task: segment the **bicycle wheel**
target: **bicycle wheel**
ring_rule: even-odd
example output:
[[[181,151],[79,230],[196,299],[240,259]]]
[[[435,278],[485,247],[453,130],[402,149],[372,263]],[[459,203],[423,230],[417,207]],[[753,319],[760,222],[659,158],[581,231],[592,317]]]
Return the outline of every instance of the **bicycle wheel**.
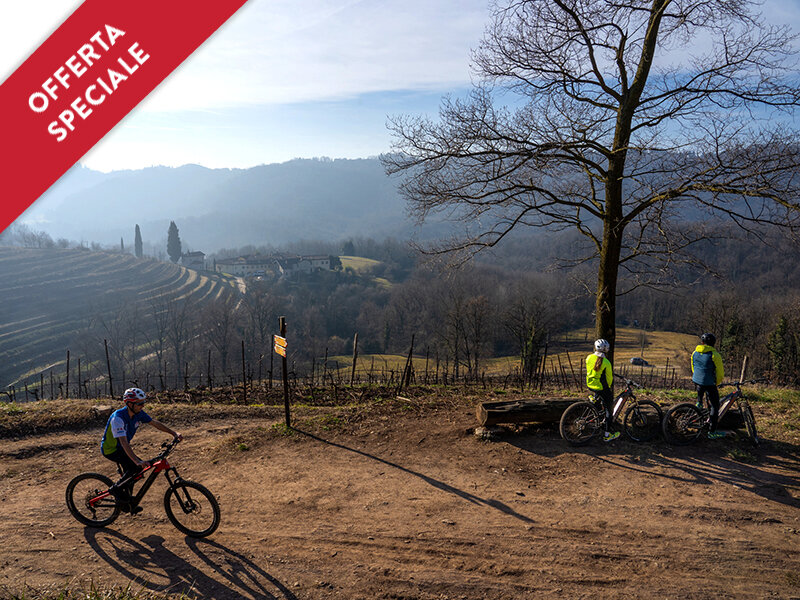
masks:
[[[757,433],[754,415],[751,406],[746,402],[740,402],[740,406],[739,409],[743,419],[747,433],[754,446],[759,446],[760,440]]]
[[[706,421],[701,411],[693,403],[683,403],[669,408],[664,416],[662,424],[662,430],[667,441],[672,444],[677,445],[686,445],[694,442],[699,439],[706,429]]]
[[[217,500],[209,490],[200,484],[190,481],[182,480],[167,489],[164,499],[165,510],[169,519],[177,529],[191,537],[204,537],[209,535],[217,529],[220,521],[220,509]]]
[[[629,438],[634,441],[641,442],[651,441],[658,436],[661,428],[663,413],[661,407],[655,402],[648,400],[639,400],[627,409],[624,415],[623,422],[624,429]]]
[[[591,402],[578,402],[569,406],[562,415],[559,427],[562,438],[572,445],[578,446],[587,444],[596,436],[600,434],[602,430],[602,419],[601,415]]]
[[[80,522],[91,527],[102,527],[110,524],[119,516],[120,509],[114,497],[107,492],[113,484],[112,480],[104,475],[95,473],[83,473],[72,479],[66,489],[66,501],[69,512]]]

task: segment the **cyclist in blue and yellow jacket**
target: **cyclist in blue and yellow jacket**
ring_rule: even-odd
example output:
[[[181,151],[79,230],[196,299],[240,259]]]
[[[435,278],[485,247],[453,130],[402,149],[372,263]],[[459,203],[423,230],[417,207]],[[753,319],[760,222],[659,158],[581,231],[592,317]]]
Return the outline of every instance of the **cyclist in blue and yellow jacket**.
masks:
[[[605,424],[604,441],[610,441],[620,436],[619,432],[610,432],[609,428],[612,420],[612,410],[613,396],[611,388],[613,381],[612,365],[605,354],[610,351],[610,343],[604,339],[597,339],[594,344],[595,352],[587,356],[586,363],[587,386],[602,400],[606,415]]]
[[[692,379],[697,389],[698,407],[702,407],[702,399],[704,394],[707,396],[711,405],[709,437],[713,439],[724,436],[716,431],[719,411],[719,395],[718,386],[722,383],[724,376],[724,370],[721,356],[714,347],[716,339],[712,333],[703,333],[700,338],[701,344],[697,346],[691,357]]]
[[[157,429],[182,440],[181,434],[152,418],[143,409],[147,398],[145,392],[138,388],[129,388],[124,393],[122,399],[126,406],[113,412],[109,418],[101,440],[101,449],[104,457],[118,464],[122,471],[122,478],[109,489],[120,504],[123,511],[134,513],[141,511],[141,507],[131,506],[133,482],[132,478],[151,463],[142,460],[136,455],[131,447],[130,442],[141,424],[150,424]]]

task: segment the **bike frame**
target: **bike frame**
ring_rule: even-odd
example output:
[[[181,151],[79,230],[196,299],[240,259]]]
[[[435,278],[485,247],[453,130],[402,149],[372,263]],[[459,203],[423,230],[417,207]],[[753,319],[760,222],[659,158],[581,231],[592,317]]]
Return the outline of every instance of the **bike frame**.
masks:
[[[624,407],[630,399],[636,399],[630,384],[628,384],[626,390],[622,391],[619,395],[615,401],[614,407],[612,413],[612,420],[616,419],[621,412]]]
[[[622,411],[622,410],[630,399],[635,399],[632,387],[632,382],[626,379],[626,389],[621,392],[615,399],[612,411],[611,420],[614,421]],[[605,417],[605,410],[599,397],[599,393],[594,393],[593,401],[603,410],[600,410],[602,416]]]
[[[131,479],[122,480],[119,483],[124,485],[130,483],[134,483],[143,478],[148,471],[151,471],[147,478],[144,482],[135,496],[132,497],[131,504],[138,505],[149,490],[153,484],[159,473],[163,472],[168,482],[169,487],[173,488],[181,479],[175,468],[170,465],[165,457],[157,460],[151,465],[146,467]],[[89,505],[93,506],[112,495],[110,490],[105,491],[89,501]],[[174,481],[170,476],[170,471],[174,472],[175,477]]]
[[[720,422],[731,407],[735,401],[737,401],[743,397],[739,382],[723,385],[733,385],[737,389],[720,398],[719,412],[717,417]],[[707,392],[704,396],[704,400],[708,408],[710,409]]]

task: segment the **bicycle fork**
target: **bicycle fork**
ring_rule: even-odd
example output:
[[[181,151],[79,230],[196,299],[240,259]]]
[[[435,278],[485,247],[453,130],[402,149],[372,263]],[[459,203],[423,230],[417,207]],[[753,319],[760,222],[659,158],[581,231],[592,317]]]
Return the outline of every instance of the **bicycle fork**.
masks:
[[[172,491],[180,506],[182,511],[186,514],[193,512],[196,508],[196,503],[192,500],[188,487],[180,485],[183,481],[182,477],[178,473],[173,466],[169,469],[164,471],[164,474]],[[174,472],[174,479],[170,477],[170,471]]]

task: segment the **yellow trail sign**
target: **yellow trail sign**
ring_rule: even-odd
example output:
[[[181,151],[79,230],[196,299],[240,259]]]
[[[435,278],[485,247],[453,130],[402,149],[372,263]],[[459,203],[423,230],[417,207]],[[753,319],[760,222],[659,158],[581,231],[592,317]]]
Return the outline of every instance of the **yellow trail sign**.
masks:
[[[280,355],[284,357],[286,357],[286,348],[281,346],[276,343],[274,346],[274,351]]]
[[[279,346],[285,348],[287,347],[287,342],[286,338],[276,335],[274,337],[275,346],[277,347]]]

